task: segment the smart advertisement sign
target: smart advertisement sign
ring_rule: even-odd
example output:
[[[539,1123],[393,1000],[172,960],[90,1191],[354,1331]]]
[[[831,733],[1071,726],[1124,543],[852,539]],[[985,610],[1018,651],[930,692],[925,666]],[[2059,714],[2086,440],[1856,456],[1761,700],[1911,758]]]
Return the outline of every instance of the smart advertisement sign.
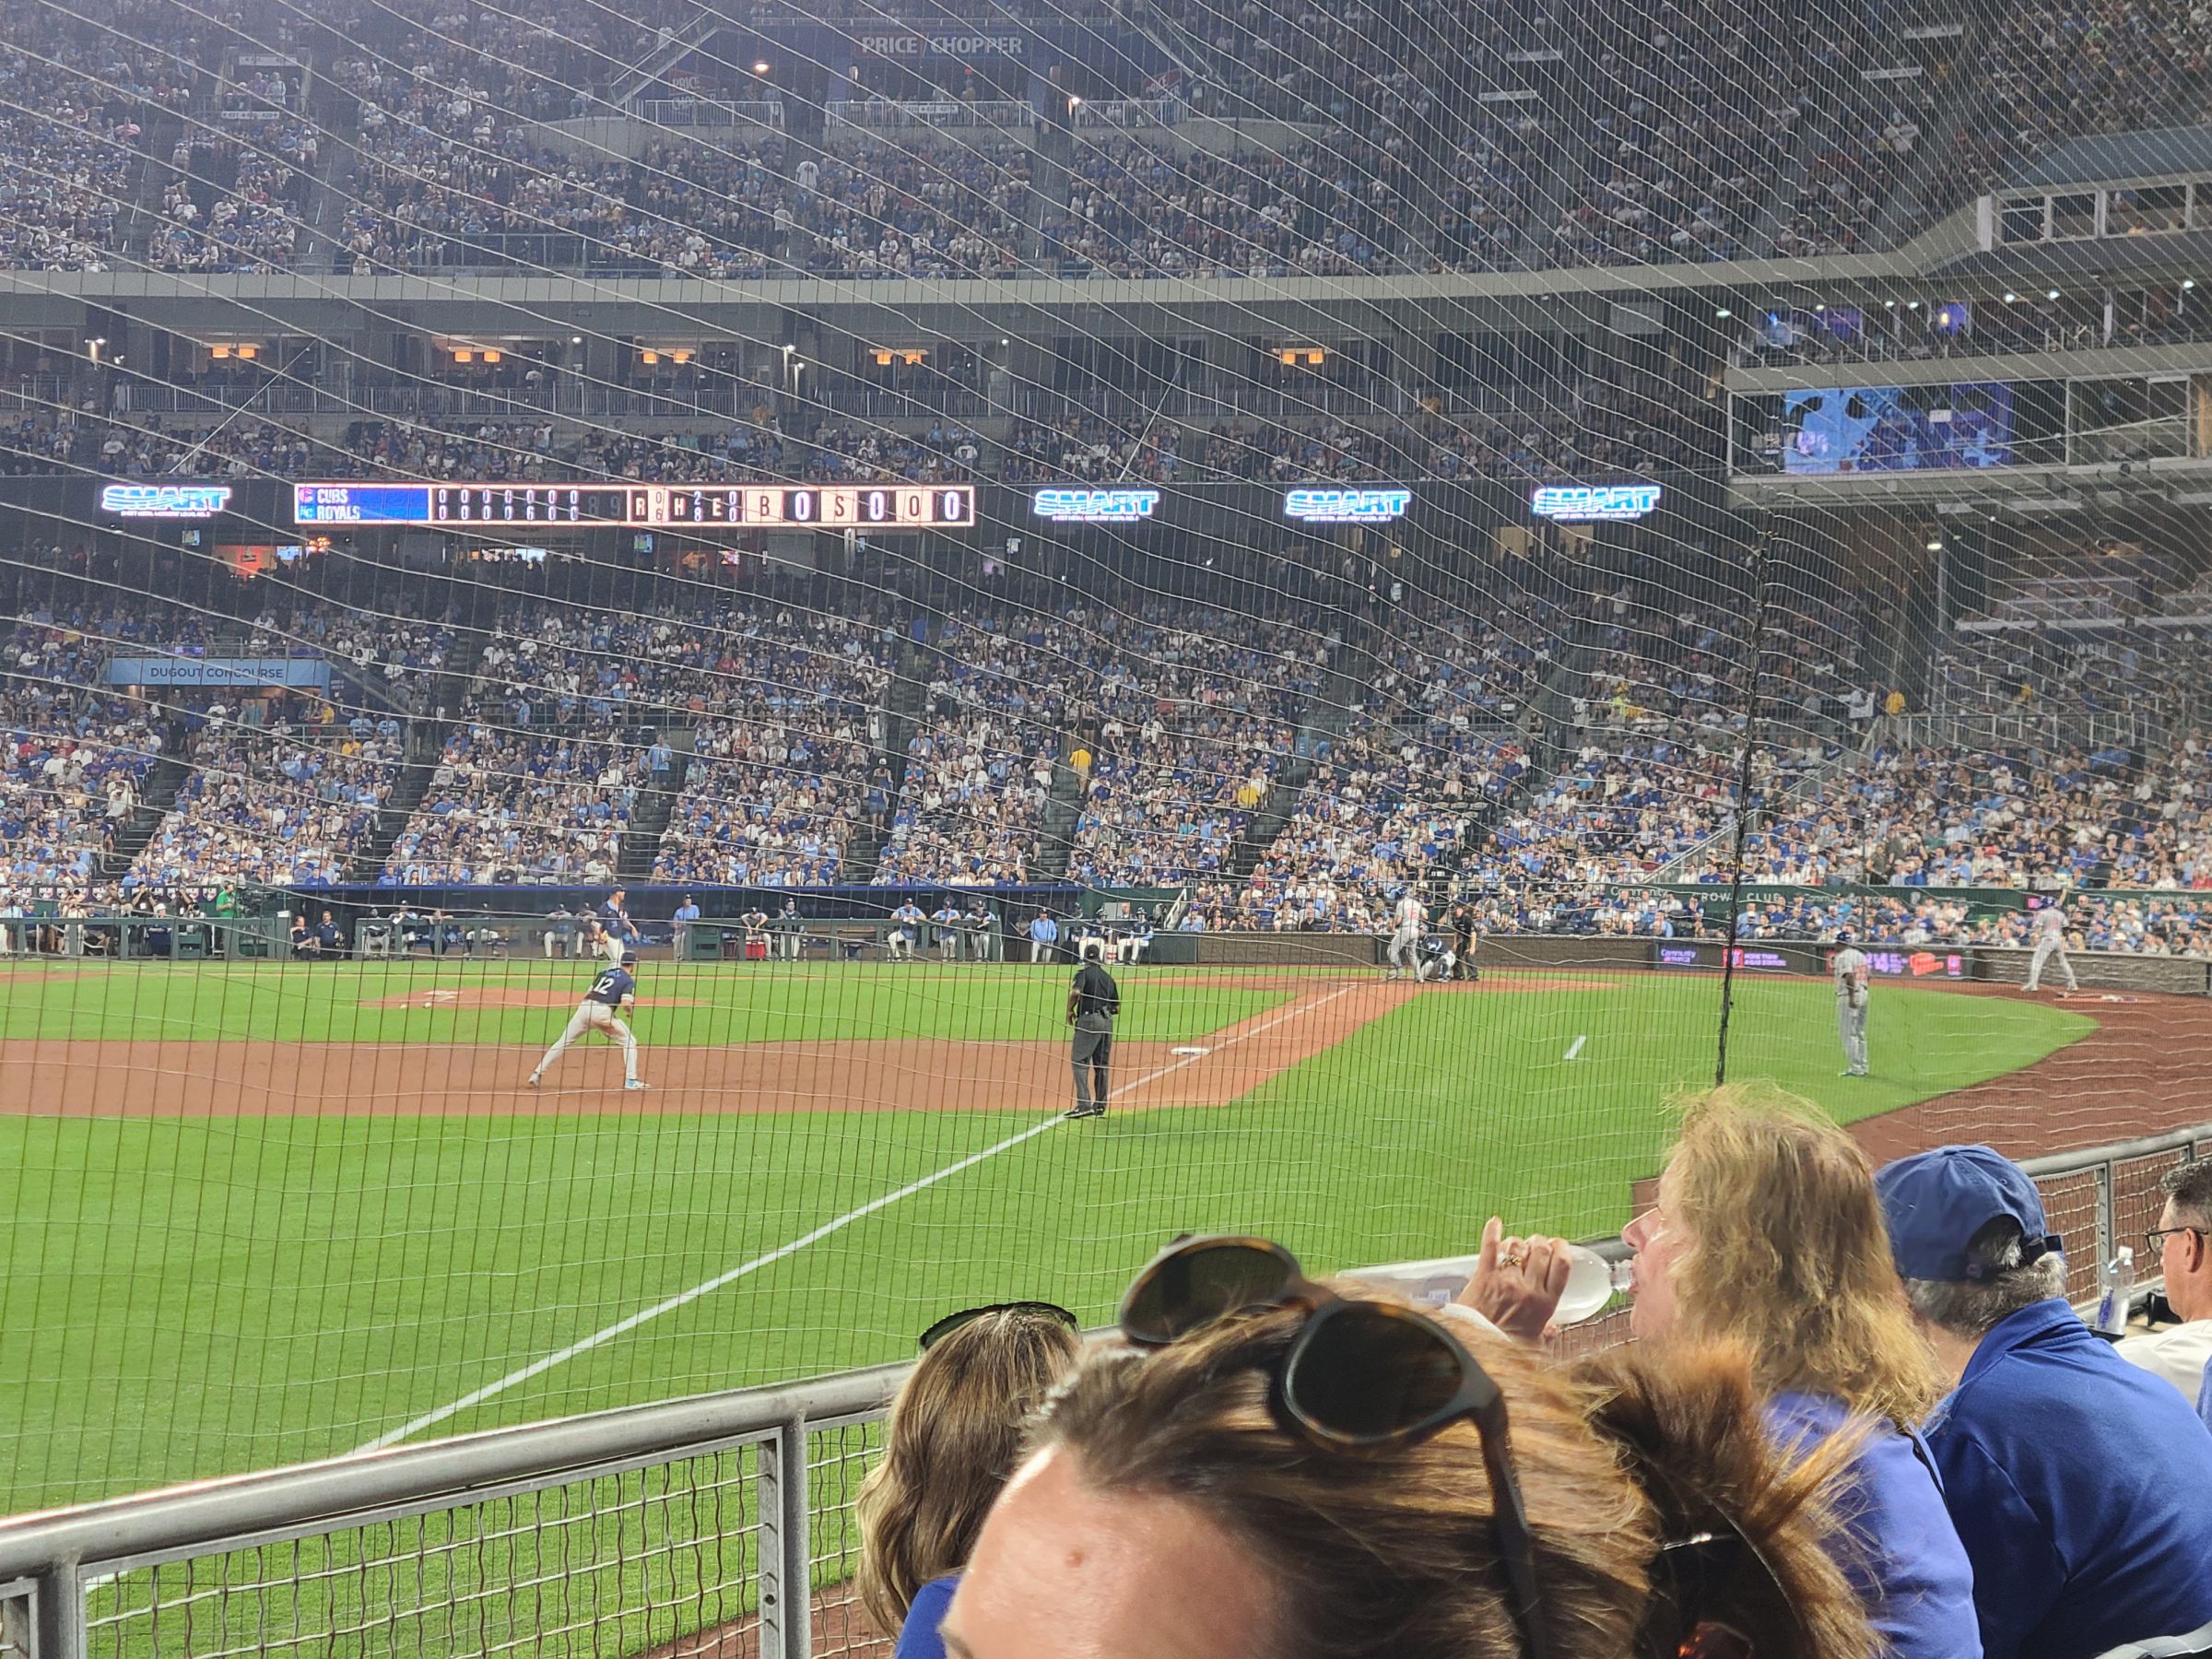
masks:
[[[1408,511],[1412,491],[1406,488],[1350,488],[1309,486],[1291,488],[1286,495],[1284,509],[1287,517],[1309,524],[1379,524],[1395,521]]]
[[[223,514],[233,491],[229,486],[110,483],[103,486],[100,500],[100,511],[112,516],[138,520],[205,520]]]
[[[1151,519],[1159,508],[1162,492],[1156,488],[1040,488],[1032,501],[1033,516],[1054,524],[1104,524],[1135,523]]]
[[[1531,498],[1534,515],[1560,523],[1612,522],[1638,520],[1654,510],[1663,493],[1661,486],[1640,484],[1624,486],[1598,487],[1549,486],[1537,488]]]

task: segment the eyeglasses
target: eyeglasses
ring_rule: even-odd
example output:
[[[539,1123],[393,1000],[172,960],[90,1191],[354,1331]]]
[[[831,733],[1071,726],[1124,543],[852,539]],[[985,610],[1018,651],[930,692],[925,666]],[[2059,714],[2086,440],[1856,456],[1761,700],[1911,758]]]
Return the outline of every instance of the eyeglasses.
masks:
[[[2212,1240],[2212,1230],[2194,1225],[2183,1225],[2175,1227],[2148,1230],[2144,1235],[2149,1254],[2156,1255],[2161,1253],[2163,1241],[2169,1237],[2184,1234],[2194,1234]]]
[[[1430,1317],[1396,1304],[1347,1300],[1306,1278],[1294,1255],[1268,1240],[1215,1235],[1182,1240],[1167,1247],[1133,1283],[1123,1302],[1119,1323],[1123,1336],[1137,1347],[1161,1347],[1227,1315],[1249,1309],[1297,1304],[1308,1315],[1271,1374],[1270,1406],[1284,1428],[1322,1449],[1350,1453],[1383,1452],[1418,1445],[1464,1418],[1476,1422],[1491,1494],[1496,1547],[1509,1583],[1512,1616],[1528,1659],[1544,1659],[1532,1537],[1511,1455],[1506,1406],[1500,1389],[1453,1335]]]
[[[1072,1331],[1079,1328],[1077,1316],[1065,1308],[1045,1301],[1023,1300],[980,1306],[960,1311],[939,1319],[922,1333],[917,1343],[924,1353],[952,1333],[985,1316],[1005,1312],[1026,1312],[1059,1320]]]

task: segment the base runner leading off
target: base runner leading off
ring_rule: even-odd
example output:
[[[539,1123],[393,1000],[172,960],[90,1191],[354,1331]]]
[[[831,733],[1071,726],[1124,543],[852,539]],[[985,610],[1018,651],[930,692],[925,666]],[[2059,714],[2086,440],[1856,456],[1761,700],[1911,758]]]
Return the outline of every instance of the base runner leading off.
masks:
[[[649,1087],[638,1077],[638,1044],[632,1030],[619,1015],[635,1011],[635,981],[630,970],[639,964],[635,953],[627,953],[618,964],[600,972],[561,1033],[535,1067],[527,1080],[530,1087],[538,1087],[543,1075],[574,1041],[592,1030],[619,1044],[622,1049],[626,1090],[641,1090]]]

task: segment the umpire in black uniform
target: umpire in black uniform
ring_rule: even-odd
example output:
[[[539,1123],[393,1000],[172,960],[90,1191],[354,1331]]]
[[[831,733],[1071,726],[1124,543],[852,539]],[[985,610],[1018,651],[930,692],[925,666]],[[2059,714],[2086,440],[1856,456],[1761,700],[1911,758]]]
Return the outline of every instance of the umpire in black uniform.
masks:
[[[1477,924],[1474,908],[1464,897],[1453,903],[1449,912],[1454,945],[1454,971],[1456,979],[1471,982],[1479,979],[1479,973],[1475,959]]]
[[[1082,944],[1082,959],[1067,996],[1066,1019],[1072,1028],[1071,1058],[1075,1088],[1075,1107],[1065,1115],[1074,1120],[1106,1116],[1114,1019],[1120,1010],[1118,984],[1102,964],[1103,946],[1094,937]]]

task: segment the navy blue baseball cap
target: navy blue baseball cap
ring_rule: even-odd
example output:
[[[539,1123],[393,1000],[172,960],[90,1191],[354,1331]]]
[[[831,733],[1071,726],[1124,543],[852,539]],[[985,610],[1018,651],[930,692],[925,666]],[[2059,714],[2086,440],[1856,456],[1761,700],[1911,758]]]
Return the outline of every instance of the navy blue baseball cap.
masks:
[[[1988,1277],[1990,1270],[1969,1259],[1968,1244],[1983,1227],[1997,1219],[2014,1220],[2022,1230],[2021,1265],[2063,1249],[2061,1238],[2051,1231],[2041,1196],[2032,1180],[2018,1166],[1985,1145],[1947,1145],[1892,1162],[1876,1173],[1876,1185],[1890,1237],[1893,1263],[1903,1278],[1938,1282],[1971,1282]]]

